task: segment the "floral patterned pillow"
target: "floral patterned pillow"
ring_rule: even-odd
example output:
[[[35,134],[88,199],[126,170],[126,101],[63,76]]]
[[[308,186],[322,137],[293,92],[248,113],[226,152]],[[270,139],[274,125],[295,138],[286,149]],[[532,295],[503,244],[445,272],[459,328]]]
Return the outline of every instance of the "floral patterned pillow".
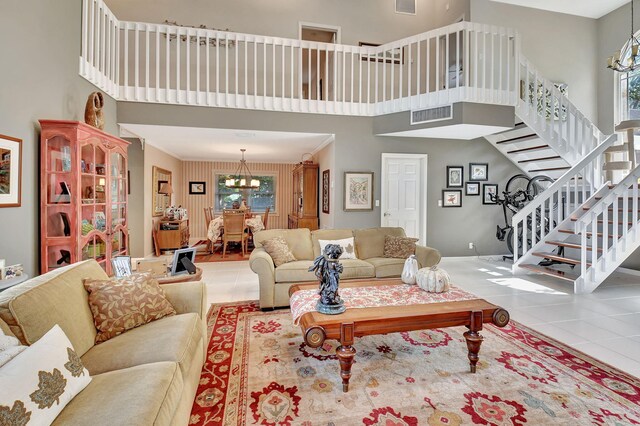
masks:
[[[90,383],[91,378],[64,332],[57,324],[34,344],[25,349],[0,369],[0,425],[40,425],[51,424],[69,402]]]
[[[96,338],[96,343],[100,343],[110,339],[131,329],[164,317],[177,314],[175,309],[166,298],[164,292],[156,280],[148,272],[124,277],[105,280],[84,279],[84,288],[89,292],[89,303],[94,319],[94,323],[98,331]]]
[[[417,238],[401,237],[386,235],[385,238],[384,253],[384,257],[391,258],[398,258],[405,259],[415,254]]]
[[[269,239],[262,242],[262,245],[267,253],[271,256],[276,267],[278,267],[286,263],[292,262],[297,260],[289,248],[287,242],[281,237],[276,237]]]

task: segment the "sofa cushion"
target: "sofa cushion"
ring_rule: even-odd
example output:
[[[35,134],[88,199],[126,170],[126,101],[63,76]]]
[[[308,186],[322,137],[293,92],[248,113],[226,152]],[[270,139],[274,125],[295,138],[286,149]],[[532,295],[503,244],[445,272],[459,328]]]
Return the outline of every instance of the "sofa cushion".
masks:
[[[262,247],[262,242],[277,236],[284,238],[288,246],[296,259],[301,260],[314,260],[311,238],[311,231],[306,228],[301,228],[299,229],[290,229],[286,230],[282,229],[264,230],[254,234],[254,243],[256,247]]]
[[[289,248],[287,242],[281,237],[274,237],[267,240],[262,241],[262,246],[272,259],[275,266],[277,267],[282,265],[288,263],[296,261],[295,257]]]
[[[356,253],[359,259],[366,259],[378,257],[384,257],[384,252],[385,236],[388,235],[402,237],[406,236],[405,232],[403,228],[385,227],[379,227],[381,228],[360,229],[354,231],[356,249]]]
[[[415,255],[417,238],[401,237],[386,235],[385,238],[384,253],[384,257],[406,259],[411,255]]]
[[[176,311],[166,298],[162,289],[155,278],[152,278],[151,273],[142,273],[118,278],[114,278],[106,280],[84,279],[84,285],[89,293],[89,303],[98,333],[96,337],[96,343],[104,342],[129,330],[170,315],[175,315]]]
[[[381,278],[400,277],[404,266],[405,259],[393,258],[378,257],[376,258],[372,258],[366,259],[366,262],[371,263],[375,268],[375,274],[376,278]]]
[[[178,363],[183,375],[189,370],[199,343],[203,338],[203,333],[199,316],[195,313],[184,314],[166,317],[131,330],[93,347],[82,358],[82,362],[92,375],[149,363],[166,361]]]
[[[55,270],[8,289],[0,293],[0,316],[9,326],[14,335],[24,344],[32,344],[40,338],[56,324],[61,327],[80,356],[93,346],[97,332],[93,322],[93,318],[88,301],[88,294],[82,283],[84,278],[109,279],[107,275],[95,260],[89,260]]]
[[[94,376],[90,384],[68,404],[52,424],[57,426],[68,425],[108,426],[115,425],[170,425],[183,393],[183,380],[178,364],[171,362],[159,362],[122,369]],[[121,353],[121,357],[127,354]]]
[[[312,272],[308,272],[309,267],[313,266],[313,261],[296,261],[278,267],[275,272],[276,276],[276,283],[285,283],[309,281],[317,281],[316,275]],[[346,259],[339,262],[343,265],[343,271],[340,275],[341,279],[371,278],[375,277],[375,273],[374,266],[370,263],[357,259]]]
[[[313,253],[314,259],[321,254],[321,250],[319,240],[338,240],[353,237],[353,230],[349,229],[323,229],[319,230],[316,230],[311,233],[312,242],[313,246]]]

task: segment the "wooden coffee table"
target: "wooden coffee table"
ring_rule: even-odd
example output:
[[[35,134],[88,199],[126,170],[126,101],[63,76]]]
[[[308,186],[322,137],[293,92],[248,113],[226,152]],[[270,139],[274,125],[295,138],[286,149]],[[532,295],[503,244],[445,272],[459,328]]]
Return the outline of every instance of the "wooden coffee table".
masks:
[[[353,346],[354,338],[371,335],[460,326],[465,326],[469,329],[463,334],[466,340],[471,373],[475,373],[483,338],[479,333],[484,323],[491,323],[503,328],[509,321],[509,313],[504,309],[479,298],[470,300],[409,305],[349,309],[340,315],[326,315],[316,312],[307,312],[300,317],[299,323],[303,333],[305,343],[312,348],[320,347],[326,340],[336,340],[341,343],[336,352],[340,365],[344,392],[348,391],[352,365],[357,351]],[[340,283],[340,288],[391,285],[403,285],[399,279],[387,279],[383,280],[358,280],[344,281]],[[289,291],[290,298],[296,291],[318,288],[318,282],[293,285]]]

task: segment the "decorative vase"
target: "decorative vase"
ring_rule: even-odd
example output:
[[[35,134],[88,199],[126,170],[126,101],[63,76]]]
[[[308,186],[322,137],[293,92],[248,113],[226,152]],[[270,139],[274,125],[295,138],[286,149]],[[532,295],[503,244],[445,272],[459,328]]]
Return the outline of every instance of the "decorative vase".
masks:
[[[104,101],[103,94],[97,91],[91,93],[88,98],[85,109],[85,123],[90,125],[101,130],[105,129],[104,128],[104,120],[103,113]]]
[[[416,275],[416,280],[419,287],[426,291],[438,293],[448,291],[450,287],[450,278],[447,272],[441,269],[437,265],[430,268],[421,268]]]
[[[412,255],[405,261],[403,270],[401,275],[401,279],[403,283],[412,285],[416,284],[416,275],[418,271],[418,263],[415,255]]]

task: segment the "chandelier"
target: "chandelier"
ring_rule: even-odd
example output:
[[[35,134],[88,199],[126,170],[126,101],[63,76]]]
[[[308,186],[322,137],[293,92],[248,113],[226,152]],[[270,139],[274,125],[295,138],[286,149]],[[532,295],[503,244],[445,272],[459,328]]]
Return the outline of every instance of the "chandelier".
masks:
[[[239,165],[234,174],[229,178],[225,180],[225,186],[229,188],[242,189],[256,189],[260,187],[260,182],[258,179],[254,179],[246,163],[244,155],[247,149],[241,149],[242,157]]]
[[[634,0],[631,0],[631,34],[629,39],[625,45],[623,56],[620,51],[617,52],[612,56],[608,58],[608,68],[618,72],[625,73],[633,71],[640,66],[640,57],[638,56],[640,41],[634,35]]]

